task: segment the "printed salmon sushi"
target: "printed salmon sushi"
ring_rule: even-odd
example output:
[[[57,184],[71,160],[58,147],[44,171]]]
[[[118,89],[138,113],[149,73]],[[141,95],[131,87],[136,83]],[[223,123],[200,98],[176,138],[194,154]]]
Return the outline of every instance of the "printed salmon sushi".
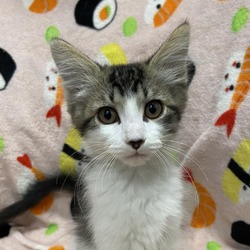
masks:
[[[175,11],[178,7],[182,0],[154,0],[156,1],[149,0],[146,8],[145,15],[145,22],[149,24],[153,24],[154,27],[159,27],[164,24]]]
[[[104,28],[110,24],[113,20],[116,14],[117,8],[117,4],[115,0],[80,0],[77,4],[75,10],[75,18],[76,22],[80,25],[86,26],[97,30],[100,30]]]
[[[57,0],[22,0],[26,8],[32,12],[39,14],[45,13],[50,11],[54,9],[57,5]]]

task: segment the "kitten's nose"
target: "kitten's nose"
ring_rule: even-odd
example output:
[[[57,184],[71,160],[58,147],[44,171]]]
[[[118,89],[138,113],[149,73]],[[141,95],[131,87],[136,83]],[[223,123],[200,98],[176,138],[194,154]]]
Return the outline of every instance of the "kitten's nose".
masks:
[[[135,140],[137,141],[133,140],[129,141],[127,144],[131,145],[130,146],[136,150],[140,148],[140,146],[146,141],[144,140],[140,139],[142,140]]]

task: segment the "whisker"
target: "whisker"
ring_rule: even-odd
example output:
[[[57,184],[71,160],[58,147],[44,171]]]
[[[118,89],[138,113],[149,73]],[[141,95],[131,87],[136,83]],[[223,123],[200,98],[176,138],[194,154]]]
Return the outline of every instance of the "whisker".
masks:
[[[101,158],[104,158],[104,162],[102,162],[102,165],[98,172],[98,173],[95,183],[95,191],[97,188],[97,186],[99,178],[101,174],[104,174],[109,162],[112,157],[111,156],[107,156],[107,155],[108,154],[104,155],[105,156]],[[102,175],[101,184],[101,189],[103,193],[103,180],[104,176]],[[104,172],[103,170],[104,168]]]
[[[205,172],[204,171],[201,166],[193,156],[186,154],[186,151],[175,147],[171,145],[164,145],[163,148],[174,151],[181,154],[182,155],[186,158],[191,160],[198,168],[204,176],[206,179],[207,182],[208,180],[208,179]]]
[[[188,170],[184,167],[183,169],[184,171],[188,176],[191,181],[193,187],[195,191],[195,195],[196,193],[195,198],[195,205],[197,205],[199,202],[199,195],[195,185],[195,183],[193,179]],[[198,210],[197,215],[199,211],[199,207],[201,206],[197,206],[198,208]]]
[[[86,171],[90,170],[89,169],[98,159],[99,158],[105,154],[107,152],[102,152],[102,153],[98,155],[91,159],[91,161],[85,166],[84,167],[80,173],[79,175],[79,179],[80,179],[85,175]]]
[[[58,198],[60,198],[63,191],[64,185],[65,187],[66,182],[69,177],[69,176],[73,176],[72,171],[73,173],[73,168],[71,168],[69,172],[68,170],[66,177],[65,175],[65,179],[60,189],[58,196]],[[60,173],[60,171],[58,171],[57,178],[58,180]]]
[[[89,170],[92,165],[97,163],[100,158],[102,159],[104,156],[106,152],[101,153],[100,155],[98,155],[92,159],[91,160],[83,169],[80,173],[78,178],[79,182],[77,182],[76,188],[79,189],[77,188],[81,189],[81,183],[80,179],[81,181],[82,179],[85,175],[85,173]],[[78,203],[81,211],[84,213],[84,211],[80,204],[79,200]]]
[[[108,182],[112,181],[111,180],[110,176],[111,178],[111,172],[113,171],[111,171],[117,161],[117,155],[114,154],[113,160],[112,160],[110,169],[109,170],[109,177]],[[114,184],[115,186],[117,182],[117,177],[116,179],[117,175],[115,175],[115,179]]]
[[[181,161],[176,158],[171,151],[167,148],[166,148],[163,146],[159,151],[161,154],[162,152],[164,156],[164,153],[172,159],[180,165],[178,166],[182,166]]]
[[[166,154],[169,156],[179,164],[186,173],[187,173],[191,180],[192,185],[195,191],[195,204],[198,204],[199,198],[199,196],[196,188],[195,185],[194,181],[188,172],[186,168],[182,166],[182,162],[177,159],[177,158],[172,155],[171,151],[168,151],[168,149],[164,148],[159,151],[160,152]],[[166,159],[167,161],[167,158]]]
[[[107,170],[110,168],[114,161],[114,156],[111,156],[108,162],[107,161],[107,166],[104,171],[103,174],[101,183],[102,189],[103,192],[103,187],[102,183],[103,185],[103,180]]]
[[[161,141],[166,142],[167,142],[171,143],[176,144],[174,143],[182,145],[188,148],[191,148],[191,146],[185,143],[179,141],[166,139],[163,137],[162,136]]]
[[[111,171],[115,164],[117,160],[116,156],[115,158],[114,156],[110,165],[111,166],[109,170],[109,177],[108,182],[110,182]],[[115,178],[115,185],[117,181]]]
[[[168,176],[168,168],[164,165],[168,164],[167,165],[169,164],[166,158],[165,160],[157,150],[155,153],[154,151],[154,154],[156,158],[160,165],[159,167],[158,165],[157,165],[159,169],[159,175],[160,173],[160,166],[165,167],[163,168],[166,169],[167,173]]]

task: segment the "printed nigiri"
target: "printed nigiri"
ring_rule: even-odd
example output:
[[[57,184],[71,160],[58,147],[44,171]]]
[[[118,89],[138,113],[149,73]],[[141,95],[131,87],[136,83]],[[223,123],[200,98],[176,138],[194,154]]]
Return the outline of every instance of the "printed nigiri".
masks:
[[[108,43],[110,44],[103,45],[100,49],[101,53],[97,56],[96,60],[99,64],[104,65],[114,65],[127,64],[127,59],[126,55],[124,51],[120,45],[115,43]]]
[[[153,24],[154,27],[158,27],[165,23],[169,18],[175,11],[179,5],[182,1],[183,0],[157,0],[155,1],[149,0],[145,13],[144,18],[145,16],[145,22],[149,24]]]
[[[50,11],[54,9],[57,5],[57,0],[22,0],[24,5],[28,9],[32,12],[39,14],[45,13]]]

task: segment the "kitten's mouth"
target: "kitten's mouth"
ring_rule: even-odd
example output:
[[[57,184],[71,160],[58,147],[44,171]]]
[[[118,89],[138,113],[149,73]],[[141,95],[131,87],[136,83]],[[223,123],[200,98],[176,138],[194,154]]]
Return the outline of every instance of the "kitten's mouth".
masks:
[[[145,164],[146,161],[150,158],[148,154],[146,154],[135,152],[135,153],[124,157],[123,159],[128,165],[133,166],[139,166]]]
[[[127,156],[127,159],[134,159],[142,157],[148,157],[148,155],[147,154],[143,154],[136,152],[134,154]]]

